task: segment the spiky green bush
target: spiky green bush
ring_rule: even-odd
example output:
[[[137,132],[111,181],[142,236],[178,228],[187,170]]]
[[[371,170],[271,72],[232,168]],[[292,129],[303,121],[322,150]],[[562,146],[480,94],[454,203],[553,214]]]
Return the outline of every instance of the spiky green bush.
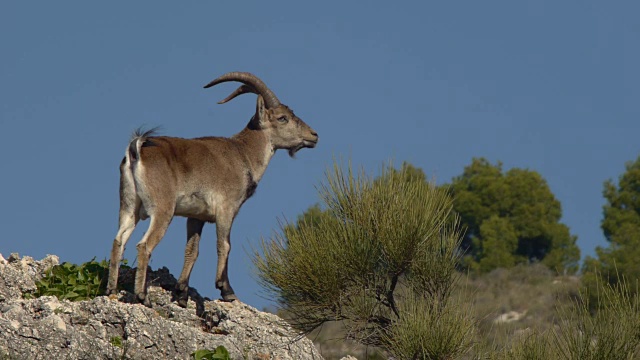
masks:
[[[420,296],[415,292],[411,291],[403,300],[398,302],[400,317],[393,320],[392,324],[384,334],[383,339],[383,347],[397,359],[455,359],[467,352],[472,347],[474,336],[474,323],[468,307],[459,301],[443,300]]]
[[[571,360],[619,360],[636,359],[640,354],[640,298],[631,294],[633,293],[624,279],[620,277],[614,286],[600,281],[595,289],[598,308],[594,316],[591,311],[588,300],[591,296],[583,294],[584,301],[577,302],[572,312],[566,311],[560,314],[561,324],[555,332],[554,342],[560,353],[560,358]]]
[[[533,330],[520,335],[515,339],[513,341],[510,347],[494,353],[491,358],[498,360],[509,360],[513,359],[524,360],[540,360],[559,359],[557,348],[553,346],[552,333],[548,332],[540,332]]]
[[[280,231],[269,240],[263,240],[261,248],[255,251],[254,261],[260,282],[266,290],[290,316],[294,326],[303,331],[309,331],[326,322],[344,320],[347,327],[346,336],[363,344],[381,346],[388,350],[401,345],[415,352],[411,357],[429,359],[431,354],[420,349],[438,349],[436,353],[461,354],[468,350],[474,326],[467,312],[450,303],[451,290],[457,277],[458,246],[462,238],[456,217],[452,212],[452,202],[446,191],[430,183],[414,181],[404,172],[384,166],[381,176],[374,181],[362,171],[356,174],[349,165],[346,169],[336,163],[327,173],[325,182],[318,189],[327,214],[311,222],[302,221],[295,224],[283,224]],[[415,327],[423,336],[403,342],[402,336],[412,337]],[[437,324],[439,331],[436,335],[432,328]]]

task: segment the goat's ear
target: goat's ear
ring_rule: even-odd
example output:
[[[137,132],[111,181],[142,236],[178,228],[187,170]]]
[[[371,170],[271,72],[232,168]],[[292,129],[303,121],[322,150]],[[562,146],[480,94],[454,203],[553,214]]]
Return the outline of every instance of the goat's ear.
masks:
[[[257,99],[256,110],[256,114],[258,118],[259,123],[263,123],[268,120],[267,119],[267,113],[264,100],[262,96],[258,94]]]

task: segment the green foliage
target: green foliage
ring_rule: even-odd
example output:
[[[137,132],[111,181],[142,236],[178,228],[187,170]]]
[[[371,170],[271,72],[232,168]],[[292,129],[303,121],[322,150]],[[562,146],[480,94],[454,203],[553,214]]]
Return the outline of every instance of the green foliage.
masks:
[[[465,168],[463,174],[454,178],[449,187],[454,197],[454,208],[461,218],[461,222],[467,229],[461,247],[467,251],[463,263],[473,269],[484,272],[500,267],[511,267],[516,264],[539,261],[558,272],[576,272],[580,255],[576,242],[577,238],[571,235],[567,226],[559,223],[561,216],[561,205],[551,192],[545,180],[537,172],[515,168],[503,173],[501,162],[493,165],[483,158],[474,158],[471,164]]]
[[[110,342],[111,344],[112,345],[119,348],[123,348],[123,341],[121,337],[119,336],[114,336],[110,338]]]
[[[285,229],[286,230],[297,227],[299,224],[306,223],[307,226],[315,226],[322,221],[330,221],[335,218],[329,211],[322,208],[320,204],[315,204],[310,207],[302,214],[298,216],[296,223],[290,224],[286,224]],[[399,177],[403,180],[408,182],[415,181],[421,183],[427,184],[426,176],[422,170],[422,169],[415,167],[410,163],[404,162],[401,166],[400,170],[397,170],[391,166],[387,166],[385,170],[386,176],[394,176]],[[382,181],[381,177],[372,181],[377,182]]]
[[[451,355],[467,352],[469,345],[467,334],[473,331],[473,323],[459,308],[450,304],[450,294],[457,276],[458,248],[462,235],[452,211],[452,201],[445,190],[423,181],[406,180],[414,178],[405,166],[399,171],[383,166],[381,177],[374,180],[362,172],[355,174],[350,167],[344,171],[341,166],[335,164],[326,174],[326,181],[318,188],[326,210],[318,212],[314,207],[314,216],[301,217],[296,225],[286,224],[270,241],[264,240],[254,258],[259,280],[263,286],[292,318],[294,326],[304,331],[309,331],[326,322],[346,320],[348,338],[367,344],[388,347],[403,341],[398,336],[412,337],[412,329],[419,327],[424,335],[416,340],[407,340],[405,348],[414,349],[416,358],[428,358],[428,353],[418,349],[427,349]],[[432,331],[434,324],[439,324],[438,335]],[[420,306],[431,305],[429,312]]]
[[[601,225],[607,240],[613,244],[622,245],[636,245],[640,238],[640,157],[634,162],[627,162],[625,173],[621,174],[617,187],[612,180],[605,181],[603,194],[608,203],[603,206],[604,214],[604,218]]]
[[[231,360],[230,354],[227,349],[223,346],[219,346],[213,351],[205,349],[201,349],[197,350],[191,354],[194,360]]]
[[[636,161],[626,163],[626,171],[620,176],[617,186],[611,180],[605,181],[603,194],[606,200],[603,210],[604,216],[601,226],[605,236],[609,242],[609,246],[605,248],[600,247],[596,248],[597,259],[589,257],[585,261],[583,272],[585,273],[585,281],[589,287],[594,287],[599,275],[603,276],[606,282],[615,285],[620,275],[633,282],[640,279],[640,231],[640,156]],[[635,288],[630,291],[635,292]]]
[[[478,359],[497,360],[539,360],[560,359],[557,349],[552,344],[552,334],[548,332],[528,331],[527,333],[520,335],[515,338],[510,346],[500,349],[483,349]]]
[[[387,176],[394,176],[401,180],[409,182],[428,183],[426,176],[424,172],[421,168],[418,168],[407,162],[403,162],[399,171],[390,165],[386,168],[386,172]],[[386,176],[382,176],[374,181],[383,181]]]
[[[577,302],[573,313],[560,314],[561,321],[558,329],[555,333],[554,344],[560,354],[560,358],[571,360],[622,360],[638,358],[640,342],[640,299],[636,296],[629,296],[630,290],[625,280],[619,278],[615,285],[599,283],[596,288],[597,292],[596,296],[600,307],[594,316],[588,302]],[[591,297],[586,295],[582,298],[587,299]]]
[[[45,276],[36,283],[37,289],[35,293],[24,293],[25,298],[45,296],[55,296],[60,299],[66,299],[72,301],[88,300],[105,294],[106,290],[106,283],[108,279],[109,263],[105,259],[98,263],[94,257],[91,261],[78,265],[67,262],[54,266],[47,270]]]
[[[510,222],[506,219],[494,215],[480,225],[480,238],[483,239],[482,246],[477,246],[481,253],[479,257],[480,259],[477,265],[480,271],[484,272],[488,272],[496,268],[511,268],[516,265],[516,257],[514,256],[518,247],[518,234]]]
[[[305,223],[309,226],[317,226],[320,221],[324,218],[327,217],[328,213],[322,210],[319,204],[315,204],[307,209],[304,213],[298,216],[298,223]],[[294,226],[291,223],[290,226]]]
[[[384,348],[397,359],[454,359],[466,353],[473,346],[474,330],[474,323],[467,307],[460,301],[446,301],[442,302],[420,296],[416,296],[416,292],[411,292],[399,305],[399,312],[404,315],[393,321],[393,325],[385,332],[382,340]]]

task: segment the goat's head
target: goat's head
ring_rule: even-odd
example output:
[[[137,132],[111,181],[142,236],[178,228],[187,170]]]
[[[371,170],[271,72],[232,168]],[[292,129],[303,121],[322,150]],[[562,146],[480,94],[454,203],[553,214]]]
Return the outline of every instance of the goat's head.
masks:
[[[282,104],[271,90],[258,78],[250,73],[240,72],[231,72],[221,76],[207,84],[206,89],[222,82],[235,81],[244,83],[226,98],[218,103],[222,104],[228,102],[237,96],[246,93],[253,93],[258,94],[256,112],[249,126],[260,129],[266,132],[272,144],[275,149],[287,149],[292,158],[298,150],[306,147],[311,148],[315,147],[318,141],[318,135],[314,130],[298,117],[286,105]]]

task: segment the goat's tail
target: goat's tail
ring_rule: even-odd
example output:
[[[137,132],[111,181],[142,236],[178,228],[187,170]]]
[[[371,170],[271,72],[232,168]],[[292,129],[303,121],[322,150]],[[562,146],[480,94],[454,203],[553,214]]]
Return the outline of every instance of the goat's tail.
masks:
[[[141,128],[136,129],[132,135],[129,145],[128,154],[129,159],[131,164],[132,164],[140,159],[140,149],[144,146],[152,146],[154,145],[150,138],[157,134],[158,129],[157,127],[145,131]]]

